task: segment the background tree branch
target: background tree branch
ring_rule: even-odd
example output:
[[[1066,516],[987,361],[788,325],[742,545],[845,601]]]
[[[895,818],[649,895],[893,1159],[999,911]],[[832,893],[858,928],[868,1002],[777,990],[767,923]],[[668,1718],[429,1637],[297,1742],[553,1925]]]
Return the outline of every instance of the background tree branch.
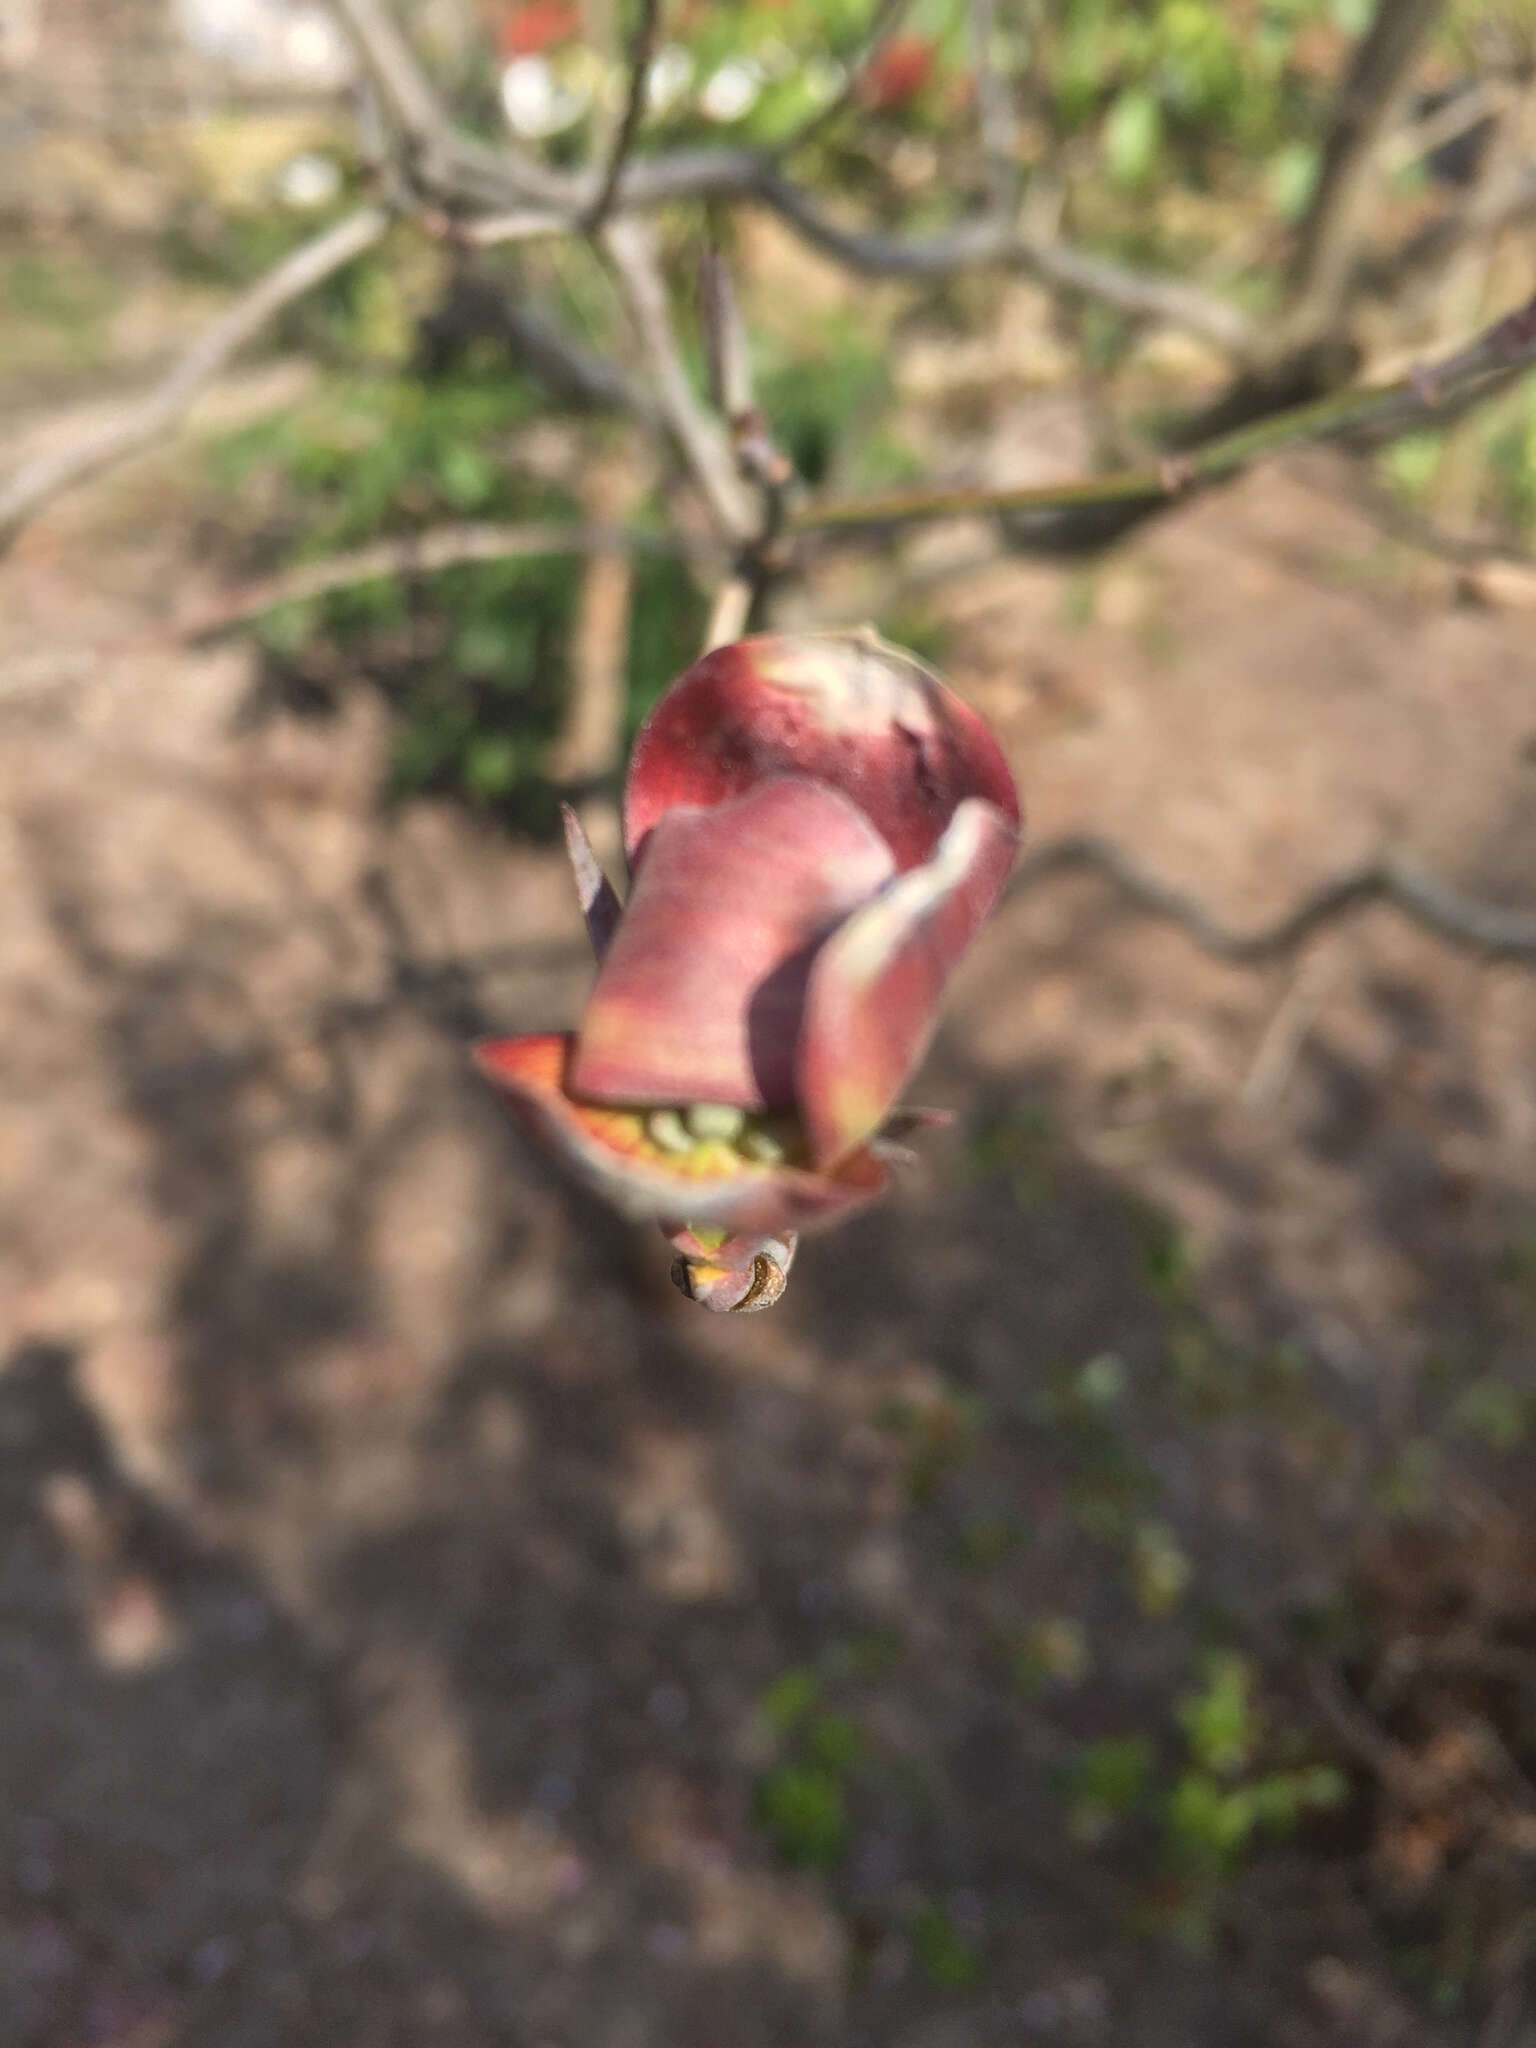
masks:
[[[154,388],[86,436],[40,453],[0,484],[0,553],[4,552],[27,521],[52,497],[154,442],[175,425],[204,386],[279,313],[382,239],[392,218],[383,207],[372,205],[360,208],[297,249],[269,271],[194,341]]]
[[[1289,351],[1335,326],[1347,300],[1368,226],[1380,168],[1380,144],[1391,129],[1399,123],[1413,69],[1442,13],[1444,0],[1379,0],[1371,24],[1355,50],[1339,92],[1312,199],[1299,227],[1291,274],[1291,305],[1281,327],[1280,349]]]
[[[612,207],[645,110],[648,80],[660,22],[660,0],[642,0],[641,11],[631,48],[626,99],[594,201],[583,222],[588,233],[596,233]]]

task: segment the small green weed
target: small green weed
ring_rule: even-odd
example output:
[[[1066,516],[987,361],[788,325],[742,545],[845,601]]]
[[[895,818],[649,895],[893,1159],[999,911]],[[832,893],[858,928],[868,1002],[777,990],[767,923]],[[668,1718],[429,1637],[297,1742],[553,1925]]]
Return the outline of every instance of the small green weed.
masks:
[[[935,1989],[956,1992],[972,1989],[981,1979],[985,1969],[985,1948],[979,1939],[963,1931],[941,1906],[929,1903],[921,1907],[911,1921],[910,1936],[913,1952],[922,1975]]]

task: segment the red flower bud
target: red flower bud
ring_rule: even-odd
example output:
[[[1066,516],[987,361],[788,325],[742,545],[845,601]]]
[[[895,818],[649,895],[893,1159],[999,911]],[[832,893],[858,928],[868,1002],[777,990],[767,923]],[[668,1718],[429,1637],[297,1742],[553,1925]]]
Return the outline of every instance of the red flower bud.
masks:
[[[633,885],[622,908],[572,816],[567,827],[581,902],[601,964],[576,1035],[485,1042],[476,1059],[522,1121],[622,1210],[660,1220],[679,1252],[679,1284],[709,1307],[764,1307],[781,1292],[798,1231],[827,1223],[878,1195],[887,1181],[879,1133],[931,1037],[946,981],[1000,894],[1020,832],[1017,796],[1001,750],[983,721],[910,656],[867,635],[766,636],[718,648],[694,664],[662,697],[639,733],[626,780],[624,814]]]

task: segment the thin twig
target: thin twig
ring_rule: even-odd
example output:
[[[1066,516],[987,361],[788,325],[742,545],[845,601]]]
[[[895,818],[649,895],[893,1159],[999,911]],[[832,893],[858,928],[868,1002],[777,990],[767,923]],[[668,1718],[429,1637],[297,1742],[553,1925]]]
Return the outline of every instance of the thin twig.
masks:
[[[728,267],[718,248],[707,244],[700,258],[698,291],[700,323],[708,367],[711,399],[717,411],[729,422],[739,418],[753,407],[754,399],[750,346]]]
[[[4,552],[26,522],[50,498],[152,442],[176,423],[200,390],[283,309],[378,242],[389,227],[390,215],[381,207],[366,205],[310,240],[271,269],[198,337],[152,390],[127,406],[88,436],[41,453],[0,484],[0,553]]]
[[[827,213],[805,189],[780,173],[774,155],[746,150],[689,148],[629,162],[611,218],[625,218],[677,201],[756,201],[777,214],[802,239],[861,275],[933,280],[991,267],[1022,269],[1057,290],[1103,301],[1136,318],[1158,320],[1200,335],[1228,353],[1245,356],[1256,345],[1256,326],[1233,304],[1175,278],[1149,274],[1040,235],[996,210],[933,235],[890,234],[846,227]],[[451,211],[439,217],[439,232],[482,244],[577,230],[599,195],[597,175],[566,177],[536,167],[533,180],[515,158],[446,127],[435,126],[418,142],[410,169],[414,183]],[[365,0],[343,0],[354,9]]]
[[[1399,171],[1456,141],[1511,104],[1514,94],[1508,82],[1500,78],[1473,81],[1464,91],[1457,92],[1433,113],[1405,125],[1384,142],[1381,153],[1382,167],[1389,172]]]
[[[1401,856],[1386,855],[1348,869],[1317,886],[1274,921],[1244,930],[1224,923],[1203,903],[1154,875],[1117,844],[1095,834],[1069,834],[1038,846],[1021,861],[1009,889],[1019,895],[1047,878],[1077,868],[1101,873],[1140,909],[1178,925],[1204,953],[1238,964],[1256,964],[1287,954],[1329,922],[1373,900],[1389,903],[1412,922],[1454,945],[1488,957],[1536,960],[1536,911],[1519,911],[1465,896]]]
[[[1443,9],[1444,0],[1379,0],[1371,25],[1356,47],[1340,89],[1313,198],[1300,225],[1292,271],[1292,309],[1281,325],[1278,349],[1283,352],[1333,329],[1343,311],[1367,227],[1371,202],[1380,173],[1380,144],[1397,120],[1414,67]]]
[[[532,301],[522,277],[464,267],[456,272],[440,307],[420,324],[421,358],[429,373],[440,371],[459,358],[468,340],[486,335],[505,345],[560,404],[580,410],[625,412],[652,429],[660,425],[660,412],[649,394],[619,366],[569,330],[550,308]]]
[[[707,623],[700,652],[706,653],[740,638],[746,629],[754,594],[752,581],[744,576],[734,576],[725,581],[717,591]]]
[[[1304,1667],[1310,1693],[1318,1711],[1342,1746],[1389,1791],[1413,1803],[1420,1790],[1423,1775],[1413,1754],[1382,1731],[1348,1693],[1331,1665],[1320,1656],[1307,1659]]]
[[[753,538],[757,522],[722,428],[700,403],[693,390],[672,328],[665,283],[649,223],[626,218],[611,220],[600,233],[653,373],[659,402],[672,435],[724,535],[739,542]]]
[[[527,207],[466,220],[447,215],[435,218],[423,212],[418,216],[431,232],[439,233],[443,239],[468,247],[479,248],[551,238],[571,233],[571,221],[566,213],[548,209]]]
[[[912,0],[878,0],[861,45],[845,66],[842,81],[829,100],[777,145],[774,152],[779,160],[787,160],[840,119],[854,102],[866,72],[900,24]]]
[[[1020,523],[1009,530],[1018,545],[1052,545],[1063,517],[1122,509],[1126,525],[1138,507],[1155,507],[1191,489],[1229,477],[1255,461],[1295,445],[1345,437],[1374,446],[1431,423],[1442,424],[1522,374],[1536,359],[1536,295],[1521,308],[1500,320],[1436,364],[1423,366],[1389,384],[1352,388],[1266,418],[1162,461],[1060,486],[926,489],[807,504],[788,515],[790,532],[889,528],[936,518],[991,512],[1010,514]],[[1041,522],[1033,537],[1025,520]]]
[[[1241,355],[1254,345],[1254,325],[1238,308],[1178,279],[1143,273],[1065,244],[1032,236],[1006,215],[995,211],[930,236],[895,235],[845,228],[830,217],[801,187],[764,167],[746,193],[772,208],[809,243],[861,275],[935,280],[985,268],[1017,268],[1058,289],[1101,301],[1138,318],[1159,320],[1207,338],[1225,351]]]
[[[534,200],[568,213],[573,209],[570,181],[506,142],[494,147],[462,132],[446,113],[401,33],[377,0],[331,0],[335,10],[384,102],[410,145],[410,172],[427,188],[477,206],[506,206]]]
[[[660,0],[641,0],[641,13],[631,48],[628,93],[597,195],[583,223],[588,233],[596,233],[612,209],[626,164],[636,140],[645,107],[648,79],[660,23]]]
[[[1414,284],[1426,293],[1433,289],[1440,273],[1467,243],[1491,241],[1508,227],[1536,217],[1536,165],[1522,161],[1511,168],[1491,186],[1480,185],[1461,206],[1444,213],[1415,230],[1391,250],[1379,256],[1363,255],[1358,268],[1358,288],[1383,297]]]
[[[1009,82],[1001,75],[996,65],[997,0],[970,0],[969,23],[978,129],[987,181],[994,203],[1002,205],[1012,200],[1017,179],[1016,126]]]
[[[180,627],[181,636],[190,640],[206,639],[283,605],[308,601],[367,581],[438,573],[453,567],[517,558],[566,554],[699,553],[711,559],[712,551],[695,547],[681,537],[657,535],[625,527],[529,522],[518,524],[454,524],[374,543],[252,583],[195,615]]]

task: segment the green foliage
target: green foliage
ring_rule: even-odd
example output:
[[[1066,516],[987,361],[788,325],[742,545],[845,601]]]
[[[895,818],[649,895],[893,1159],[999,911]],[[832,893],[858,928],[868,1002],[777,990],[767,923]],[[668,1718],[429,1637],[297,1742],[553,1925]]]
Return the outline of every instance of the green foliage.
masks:
[[[848,1713],[819,1709],[825,1688],[821,1673],[806,1667],[796,1667],[779,1674],[760,1695],[758,1713],[778,1753],[773,1763],[760,1774],[754,1791],[753,1814],[777,1854],[793,1866],[829,1871],[842,1860],[849,1832],[848,1788],[866,1764],[867,1745],[863,1729]]]
[[[1122,187],[1135,188],[1147,183],[1163,146],[1164,117],[1161,100],[1144,86],[1131,86],[1122,91],[1113,103],[1104,124],[1103,139],[1106,166],[1113,180]]]
[[[821,486],[836,472],[842,485],[869,488],[898,479],[868,472],[859,451],[892,396],[887,349],[852,313],[826,315],[813,334],[801,334],[792,349],[781,342],[758,346],[757,397],[775,436],[806,483]]]
[[[973,1988],[984,1975],[985,1951],[981,1941],[963,1932],[942,1908],[930,1902],[919,1909],[911,1922],[910,1935],[913,1952],[922,1975],[935,1989],[958,1992]]]
[[[1157,1758],[1152,1741],[1141,1732],[1128,1735],[1102,1738],[1083,1747],[1071,1771],[1068,1786],[1068,1811],[1071,1830],[1081,1840],[1096,1844],[1117,1824],[1140,1811],[1151,1787]]]
[[[1453,499],[1452,520],[1465,526],[1469,514],[1518,539],[1536,537],[1536,379],[1527,377],[1505,394],[1493,400],[1450,429],[1417,433],[1397,440],[1377,458],[1386,481],[1406,503],[1435,515],[1447,494]]]
[[[834,1772],[818,1765],[793,1762],[774,1766],[759,1779],[754,1798],[754,1815],[777,1853],[792,1866],[826,1870],[838,1864],[845,1850],[848,1831],[847,1804],[842,1784]]]
[[[1318,76],[1303,51],[1303,35],[1322,26],[1340,26],[1329,0],[1267,0],[1254,17],[1212,0],[1161,0],[1132,8],[1112,0],[1071,0],[1050,16],[1040,56],[1042,74],[1053,81],[1057,122],[1067,134],[1098,124],[1103,159],[1112,181],[1134,190],[1153,177],[1209,184],[1228,153],[1251,164],[1269,164],[1271,181],[1287,184],[1293,205],[1298,171],[1279,169],[1289,155],[1310,143],[1327,94],[1328,80]]]
[[[1167,1799],[1165,1824],[1168,1846],[1177,1863],[1213,1876],[1233,1868],[1259,1834],[1290,1835],[1308,1812],[1341,1805],[1349,1789],[1341,1772],[1327,1764],[1253,1772],[1262,1734],[1253,1699],[1253,1676],[1246,1658],[1221,1650],[1206,1658],[1203,1685],[1180,1703],[1177,1716],[1185,1738],[1187,1760]]]
[[[1201,1946],[1208,1942],[1216,1924],[1223,1886],[1263,1839],[1289,1836],[1309,1814],[1339,1806],[1349,1794],[1341,1771],[1326,1763],[1270,1765],[1266,1738],[1255,1700],[1253,1671],[1244,1656],[1215,1649],[1204,1660],[1200,1684],[1177,1703],[1175,1717],[1179,1738],[1162,1753],[1152,1735],[1140,1730],[1097,1739],[1081,1748],[1065,1782],[1068,1825],[1077,1838],[1094,1845],[1117,1828],[1135,1824],[1172,1889],[1169,1895],[1174,1928]]]
[[[1461,1392],[1450,1411],[1449,1424],[1457,1433],[1478,1438],[1494,1451],[1508,1452],[1518,1447],[1527,1437],[1536,1418],[1536,1395],[1491,1374],[1479,1378]]]
[[[1266,184],[1269,202],[1274,211],[1288,222],[1294,222],[1303,215],[1315,189],[1321,161],[1318,145],[1310,140],[1300,140],[1284,144],[1269,161]]]
[[[1157,1619],[1166,1618],[1180,1605],[1193,1574],[1190,1562],[1166,1523],[1150,1518],[1139,1523],[1133,1533],[1131,1555],[1133,1587],[1138,1606],[1145,1615]]]
[[[1184,1698],[1176,1715],[1186,1738],[1192,1763],[1201,1770],[1227,1777],[1245,1768],[1257,1737],[1251,1698],[1251,1674],[1246,1660],[1231,1652],[1212,1652],[1205,1662],[1205,1682],[1201,1690]]]
[[[263,645],[281,666],[298,671],[323,650],[345,651],[351,664],[378,678],[397,708],[391,781],[397,795],[433,790],[462,795],[537,830],[553,828],[555,806],[544,763],[563,708],[569,639],[583,565],[571,556],[513,558],[447,570],[414,584],[399,576],[347,587],[319,601],[267,615],[260,628]],[[481,369],[439,379],[361,372],[331,378],[311,402],[225,438],[212,452],[216,478],[234,502],[253,499],[272,507],[285,561],[305,561],[439,521],[573,518],[576,511],[559,492],[518,472],[512,450],[514,433],[545,409],[545,401],[525,379]],[[696,653],[704,603],[679,563],[660,555],[637,561],[632,599],[628,721],[631,731],[664,684]]]
[[[1171,1307],[1188,1301],[1194,1289],[1195,1268],[1192,1254],[1187,1241],[1176,1223],[1166,1217],[1153,1215],[1147,1219],[1142,1251],[1142,1270],[1147,1283],[1159,1300]]]
[[[764,1691],[758,1702],[758,1710],[771,1727],[782,1735],[793,1731],[812,1710],[821,1695],[822,1681],[817,1672],[805,1667],[798,1667],[779,1674]]]

